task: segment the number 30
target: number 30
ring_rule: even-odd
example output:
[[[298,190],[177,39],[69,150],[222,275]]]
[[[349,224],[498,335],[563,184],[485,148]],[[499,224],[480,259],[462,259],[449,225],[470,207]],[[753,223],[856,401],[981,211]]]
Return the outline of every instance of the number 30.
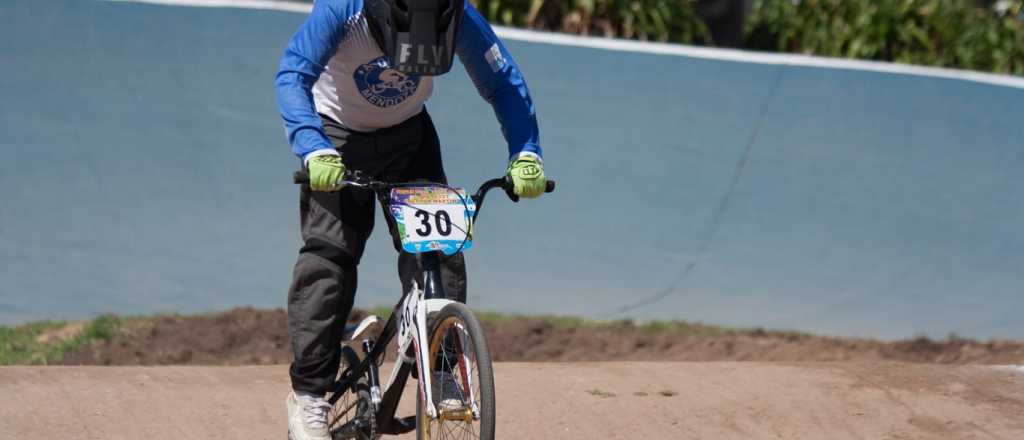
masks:
[[[438,234],[442,236],[449,236],[452,231],[451,219],[449,215],[446,211],[440,210],[434,214],[435,223]],[[430,213],[423,210],[418,210],[414,215],[419,218],[421,223],[421,228],[417,228],[415,231],[419,236],[424,237],[431,235],[432,228],[429,221]]]

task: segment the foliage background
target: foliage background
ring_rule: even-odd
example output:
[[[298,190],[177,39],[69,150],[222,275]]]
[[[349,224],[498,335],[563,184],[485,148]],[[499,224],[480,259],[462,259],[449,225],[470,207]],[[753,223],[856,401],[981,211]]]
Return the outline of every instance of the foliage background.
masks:
[[[1024,75],[1024,1],[933,0],[701,0],[476,0],[478,8],[494,24],[580,34],[689,44],[735,46],[748,49],[899,62]],[[708,24],[721,18],[722,3],[731,3],[730,8],[740,12],[736,41],[724,41],[726,37],[713,35]]]

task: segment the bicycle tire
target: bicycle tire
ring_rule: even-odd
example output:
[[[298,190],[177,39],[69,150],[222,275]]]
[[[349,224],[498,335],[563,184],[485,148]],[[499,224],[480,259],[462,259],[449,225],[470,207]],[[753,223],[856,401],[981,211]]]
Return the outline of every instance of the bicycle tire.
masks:
[[[449,330],[463,331],[472,347],[467,351],[464,346],[460,352],[471,355],[470,365],[464,366],[467,362],[458,355],[458,377],[463,378],[458,385],[460,392],[464,392],[466,383],[473,383],[472,398],[465,410],[470,412],[475,407],[479,415],[468,421],[445,420],[441,418],[430,419],[426,410],[422,382],[417,387],[416,431],[418,440],[437,440],[458,439],[493,440],[495,435],[495,396],[492,363],[483,328],[470,309],[463,303],[451,303],[431,317],[428,348],[430,366],[429,370],[433,371],[438,362],[445,363],[443,358],[439,360],[438,356],[446,342],[445,338],[452,334]],[[452,430],[446,429],[446,423],[451,428],[457,428],[458,435],[452,435]],[[461,328],[454,324],[461,324]]]
[[[366,378],[362,377],[353,385],[351,389],[346,391],[344,396],[338,400],[329,412],[328,424],[332,439],[375,440],[381,437],[376,431],[376,420],[372,406],[368,382]],[[344,344],[341,348],[341,364],[338,373],[342,373],[350,366],[357,365],[360,361],[359,357],[351,347]],[[342,432],[342,426],[352,422],[357,419],[362,419],[366,421],[366,426],[355,431]],[[350,409],[350,405],[355,407]]]

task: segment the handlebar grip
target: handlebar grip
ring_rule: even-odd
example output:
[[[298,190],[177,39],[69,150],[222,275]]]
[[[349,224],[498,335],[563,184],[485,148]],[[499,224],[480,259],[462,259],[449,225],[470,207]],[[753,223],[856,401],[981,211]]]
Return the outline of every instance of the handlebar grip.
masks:
[[[502,187],[505,191],[510,200],[514,202],[519,202],[520,197],[514,194],[512,185],[510,180],[506,179],[503,183]],[[555,190],[556,184],[554,180],[547,180],[546,183],[544,193],[551,193]]]
[[[293,184],[309,184],[309,176],[307,171],[303,170],[293,172]]]

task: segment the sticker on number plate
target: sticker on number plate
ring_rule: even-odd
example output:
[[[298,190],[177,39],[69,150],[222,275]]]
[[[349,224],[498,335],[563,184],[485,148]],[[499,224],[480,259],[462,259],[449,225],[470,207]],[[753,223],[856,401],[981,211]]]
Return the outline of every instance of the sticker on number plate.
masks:
[[[449,188],[436,186],[394,187],[390,193],[390,211],[396,222],[403,248],[406,252],[415,253],[441,251],[448,256],[470,248],[472,244],[471,223],[472,215],[476,208],[472,200],[462,188]]]

